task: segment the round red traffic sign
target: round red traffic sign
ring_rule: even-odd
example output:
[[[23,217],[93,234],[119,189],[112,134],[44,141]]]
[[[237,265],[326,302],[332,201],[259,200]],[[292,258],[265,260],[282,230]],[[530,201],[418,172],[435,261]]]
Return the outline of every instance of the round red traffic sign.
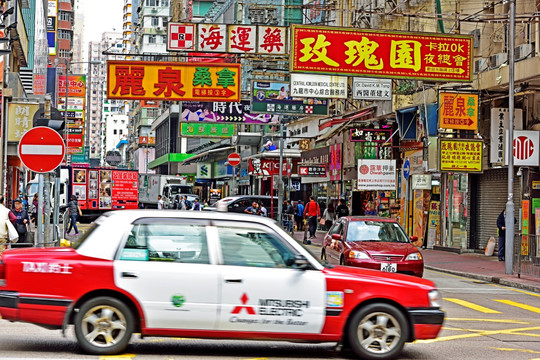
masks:
[[[65,145],[63,140],[59,133],[48,127],[35,127],[26,132],[22,137],[18,146],[18,155],[23,164],[30,170],[39,173],[47,173],[57,168],[63,161],[65,153]]]
[[[238,153],[230,153],[228,157],[228,161],[229,165],[233,166],[237,166],[239,165],[241,161],[241,157],[240,156]]]

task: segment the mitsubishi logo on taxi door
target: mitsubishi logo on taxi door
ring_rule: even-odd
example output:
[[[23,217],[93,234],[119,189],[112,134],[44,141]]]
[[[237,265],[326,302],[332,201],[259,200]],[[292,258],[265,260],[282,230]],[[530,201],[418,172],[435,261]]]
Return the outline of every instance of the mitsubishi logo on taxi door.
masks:
[[[247,302],[249,299],[246,293],[244,293],[240,299],[243,305],[241,306],[237,306],[232,310],[231,314],[238,314],[244,309],[246,310],[248,314],[252,315],[256,315],[256,313],[253,307],[251,306],[246,306]]]

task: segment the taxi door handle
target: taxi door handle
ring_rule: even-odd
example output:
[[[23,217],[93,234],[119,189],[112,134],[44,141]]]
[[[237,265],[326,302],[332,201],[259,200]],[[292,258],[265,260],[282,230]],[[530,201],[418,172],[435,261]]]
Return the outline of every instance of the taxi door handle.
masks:
[[[136,273],[130,272],[122,272],[121,275],[123,278],[138,278],[138,275]]]
[[[242,283],[243,281],[242,279],[236,278],[226,278],[225,281],[227,283]]]

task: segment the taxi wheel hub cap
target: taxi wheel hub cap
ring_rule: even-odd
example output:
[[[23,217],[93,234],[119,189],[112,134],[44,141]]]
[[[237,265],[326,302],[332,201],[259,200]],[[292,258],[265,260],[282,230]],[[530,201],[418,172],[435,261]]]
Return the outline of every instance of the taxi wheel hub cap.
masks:
[[[376,353],[387,353],[393,350],[398,344],[401,337],[401,329],[397,320],[391,315],[387,313],[377,312],[366,315],[359,324],[357,333],[361,346],[368,351]]]
[[[95,346],[104,347],[113,345],[119,342],[126,334],[126,320],[123,314],[117,309],[113,307],[104,305],[102,306],[97,306],[89,310],[84,316],[82,329],[86,340]]]

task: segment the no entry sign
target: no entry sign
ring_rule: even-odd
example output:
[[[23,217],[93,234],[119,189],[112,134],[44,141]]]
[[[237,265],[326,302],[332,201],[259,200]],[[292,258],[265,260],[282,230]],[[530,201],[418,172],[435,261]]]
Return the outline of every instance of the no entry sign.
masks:
[[[232,166],[237,166],[240,164],[241,160],[241,158],[239,154],[237,153],[231,153],[228,157],[228,163]]]
[[[55,169],[60,165],[64,158],[65,152],[65,145],[63,140],[59,133],[52,129],[47,127],[35,127],[26,132],[22,137],[18,146],[18,155],[23,164],[30,170],[39,173],[46,173]]]

